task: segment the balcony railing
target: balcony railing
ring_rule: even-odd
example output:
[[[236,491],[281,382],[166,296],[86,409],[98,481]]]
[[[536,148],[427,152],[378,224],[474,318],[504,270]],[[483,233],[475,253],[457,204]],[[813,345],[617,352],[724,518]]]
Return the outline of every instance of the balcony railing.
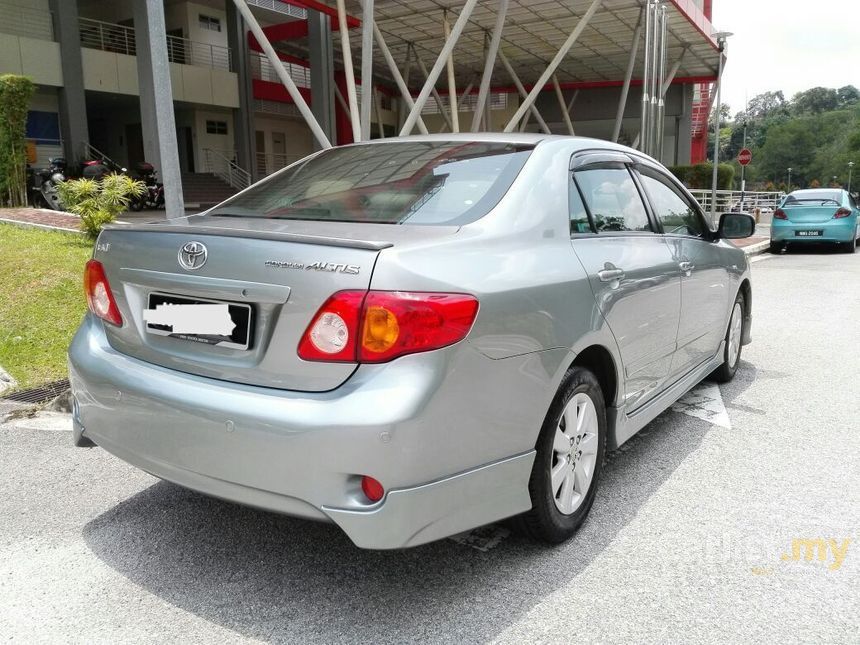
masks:
[[[136,45],[135,32],[132,27],[85,18],[80,18],[80,34],[82,47],[132,56],[136,56]],[[170,62],[230,71],[231,66],[231,53],[228,47],[197,42],[175,36],[167,35],[168,58]]]
[[[0,2],[0,32],[8,34],[45,40],[54,40],[52,13],[28,7],[9,5]]]
[[[280,83],[280,80],[274,68],[268,58],[264,55],[252,51],[250,58],[250,63],[252,78],[272,82]],[[309,67],[287,62],[282,62],[282,64],[298,87],[310,88],[311,84]]]

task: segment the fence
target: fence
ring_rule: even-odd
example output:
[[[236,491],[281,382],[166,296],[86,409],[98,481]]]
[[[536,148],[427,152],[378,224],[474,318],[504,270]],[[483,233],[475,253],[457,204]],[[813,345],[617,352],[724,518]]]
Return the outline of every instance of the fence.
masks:
[[[81,46],[93,49],[132,56],[136,56],[136,41],[133,27],[100,21],[82,17],[79,22]],[[229,71],[231,66],[231,53],[228,47],[198,42],[168,34],[167,39],[168,58],[170,62]]]
[[[775,209],[779,199],[785,194],[781,192],[743,192],[743,201],[741,191],[719,190],[716,193],[716,213],[721,213],[733,210],[752,213],[756,209]],[[710,212],[711,202],[711,191],[706,189],[692,189],[691,192],[706,212]]]

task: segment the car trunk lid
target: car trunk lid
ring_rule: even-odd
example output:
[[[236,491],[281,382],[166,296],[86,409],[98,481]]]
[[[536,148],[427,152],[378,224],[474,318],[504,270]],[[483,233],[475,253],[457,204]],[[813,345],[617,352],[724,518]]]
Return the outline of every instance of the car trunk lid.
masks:
[[[805,224],[810,223],[823,223],[832,219],[839,207],[839,206],[831,204],[826,206],[818,205],[793,205],[785,206],[781,209],[785,214],[788,220],[794,223]]]
[[[95,256],[103,265],[125,324],[121,327],[105,324],[109,344],[117,351],[157,365],[197,375],[251,385],[306,391],[328,391],[341,385],[357,367],[355,363],[304,362],[297,354],[298,343],[319,307],[337,290],[368,289],[375,261],[380,251],[417,234],[397,227],[361,224],[337,226],[333,223],[285,222],[247,218],[219,218],[193,217],[153,224],[109,227],[98,240]],[[169,327],[152,327],[153,315],[143,313],[169,301],[176,304],[227,303],[239,337],[244,315],[248,317],[247,349],[242,347],[241,339],[188,334],[177,337]],[[191,269],[182,267],[179,256],[184,246],[194,241],[206,249],[206,261]],[[422,227],[421,237],[446,235],[456,231],[453,227]]]

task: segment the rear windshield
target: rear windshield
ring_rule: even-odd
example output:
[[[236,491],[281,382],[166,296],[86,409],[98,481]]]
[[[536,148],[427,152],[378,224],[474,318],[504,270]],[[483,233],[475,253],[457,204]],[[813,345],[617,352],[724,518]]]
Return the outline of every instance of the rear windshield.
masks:
[[[494,207],[509,188],[534,147],[501,143],[441,141],[437,142],[397,142],[332,148],[280,172],[209,212],[210,216],[236,216],[301,220],[433,225],[459,225],[477,220]]]
[[[841,204],[841,200],[842,196],[840,191],[828,190],[807,190],[803,191],[796,191],[788,195],[783,204],[784,206],[797,205],[816,205]]]

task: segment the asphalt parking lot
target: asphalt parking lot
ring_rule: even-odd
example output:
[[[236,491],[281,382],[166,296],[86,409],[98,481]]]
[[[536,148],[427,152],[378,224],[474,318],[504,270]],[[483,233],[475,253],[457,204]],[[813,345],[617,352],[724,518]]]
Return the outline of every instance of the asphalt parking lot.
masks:
[[[298,643],[365,642],[381,643],[560,642],[858,642],[860,585],[860,359],[860,257],[818,250],[757,258],[754,267],[754,343],[745,349],[741,369],[734,382],[719,388],[728,421],[721,424],[669,410],[609,458],[592,514],[573,541],[556,548],[531,543],[501,526],[478,532],[470,540],[446,540],[403,552],[359,551],[335,527],[291,519],[203,497],[140,472],[97,449],[75,449],[65,429],[35,429],[22,420],[0,424],[0,637],[16,642],[238,642],[256,640]]]

